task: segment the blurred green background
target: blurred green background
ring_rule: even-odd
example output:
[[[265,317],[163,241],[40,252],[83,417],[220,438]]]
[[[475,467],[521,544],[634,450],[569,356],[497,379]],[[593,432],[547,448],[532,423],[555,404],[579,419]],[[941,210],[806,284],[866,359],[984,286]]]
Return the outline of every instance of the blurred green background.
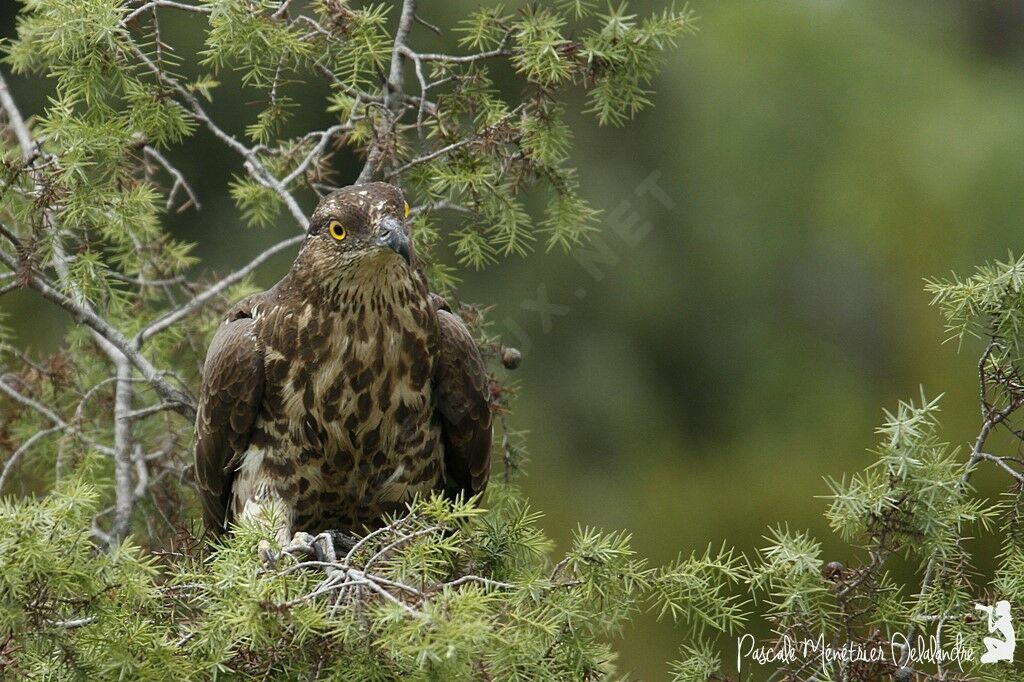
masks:
[[[727,540],[747,552],[759,547],[769,524],[809,528],[823,540],[825,560],[855,561],[824,525],[823,477],[865,467],[882,409],[919,393],[943,393],[946,434],[954,444],[973,438],[978,426],[975,343],[962,351],[942,343],[943,325],[924,292],[921,278],[963,271],[1019,247],[1024,205],[1024,3],[994,0],[875,2],[693,1],[701,31],[683,41],[653,86],[655,106],[624,129],[599,128],[589,116],[573,121],[583,194],[606,213],[601,238],[609,250],[594,272],[571,254],[541,254],[464,275],[461,298],[493,305],[495,329],[524,351],[514,425],[529,432],[530,463],[524,486],[561,547],[577,523],[633,530],[636,547],[658,563]],[[170,155],[195,183],[205,209],[168,219],[176,234],[197,242],[206,269],[237,266],[293,228],[254,231],[243,228],[225,191],[229,175],[240,170],[238,159],[203,132]],[[646,616],[624,638],[622,668],[640,678],[660,680],[679,643],[679,632]],[[65,319],[29,294],[13,294],[1,304],[26,345],[51,350]],[[239,133],[259,109],[229,81],[211,107],[218,120]],[[45,81],[12,78],[11,87],[26,113],[41,112],[48,92]],[[322,91],[308,91],[295,130],[326,125]],[[472,3],[423,3],[422,14],[445,27]],[[192,18],[165,26],[169,42],[188,49],[200,35]],[[284,272],[291,255],[262,268],[257,282],[269,285]],[[426,47],[455,48],[418,28],[413,38]],[[3,2],[3,35],[13,35],[15,3]],[[636,190],[650,175],[670,201]],[[339,158],[339,178],[355,177],[352,159]],[[547,323],[535,309],[545,300],[558,307]],[[978,479],[987,494],[997,493],[996,477]],[[638,11],[658,8],[658,2],[635,2]],[[640,235],[631,245],[614,228]],[[733,661],[736,646],[727,642],[722,655]]]

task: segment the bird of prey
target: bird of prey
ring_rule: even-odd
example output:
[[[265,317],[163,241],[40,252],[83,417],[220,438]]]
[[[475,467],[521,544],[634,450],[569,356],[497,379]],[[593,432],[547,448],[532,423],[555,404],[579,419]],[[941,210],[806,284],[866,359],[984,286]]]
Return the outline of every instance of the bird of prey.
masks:
[[[272,289],[250,296],[233,307],[212,340],[204,365],[196,426],[195,468],[206,528],[214,534],[225,533],[233,522],[262,513],[273,514],[277,539],[283,546],[295,533],[356,532],[378,525],[384,515],[401,509],[414,495],[435,490],[468,497],[484,491],[490,470],[491,420],[485,365],[470,333],[441,297],[430,293],[414,251],[407,222],[409,209],[399,189],[383,182],[344,187],[323,198],[310,218],[308,233],[289,272]]]

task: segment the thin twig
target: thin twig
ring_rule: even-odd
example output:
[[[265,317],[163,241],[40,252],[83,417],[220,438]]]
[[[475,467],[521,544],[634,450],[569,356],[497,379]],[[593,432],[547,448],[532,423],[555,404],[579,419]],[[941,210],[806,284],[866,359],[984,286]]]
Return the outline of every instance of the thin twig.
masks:
[[[45,298],[63,308],[75,318],[89,327],[126,357],[152,385],[154,389],[165,401],[178,404],[175,410],[189,419],[194,419],[195,415],[194,401],[186,394],[170,385],[163,376],[128,340],[123,334],[104,319],[88,308],[79,304],[55,288],[41,277],[36,275],[28,283]],[[6,253],[0,252],[0,260],[13,270],[18,266],[15,259]]]
[[[438,36],[442,35],[442,30],[438,26],[427,21],[421,17],[417,14],[414,14],[414,20],[419,24],[425,27],[430,30]]]
[[[443,584],[444,587],[456,587],[469,582],[476,582],[488,587],[496,589],[516,589],[515,585],[510,583],[499,581],[476,575],[467,575]]]
[[[294,197],[264,165],[253,150],[219,127],[208,115],[196,96],[186,88],[176,79],[159,68],[141,49],[133,45],[132,50],[134,54],[162,83],[171,87],[186,104],[194,117],[219,139],[245,159],[245,167],[258,182],[271,189],[280,197],[295,220],[303,230],[308,229],[308,220]]]
[[[418,60],[427,61],[433,61],[460,64],[472,63],[478,61],[490,58],[513,55],[513,51],[504,46],[489,51],[468,55],[451,55],[435,53],[417,53]],[[507,42],[507,37],[503,44]]]
[[[299,235],[282,241],[270,247],[255,257],[245,266],[226,276],[200,293],[178,308],[165,314],[139,331],[134,338],[133,343],[139,347],[155,335],[172,326],[182,319],[198,311],[209,301],[232,285],[246,277],[264,262],[278,253],[304,240],[306,235]]]
[[[43,438],[50,435],[64,430],[64,427],[57,425],[37,432],[24,441],[20,447],[11,454],[0,473],[0,490],[2,490],[14,466],[27,451],[37,442]]]
[[[978,452],[976,459],[979,461],[989,461],[998,465],[1008,473],[1021,484],[1024,485],[1024,474],[1009,466],[1006,462],[1008,460],[1014,461],[1016,458],[998,456],[983,452]]]
[[[396,31],[385,95],[385,105],[394,110],[403,93],[402,80],[402,74],[403,60],[410,32],[415,19],[416,0],[404,0],[398,26]]]
[[[498,129],[512,119],[523,109],[525,105],[519,105],[499,120],[475,134],[424,155],[416,158],[397,168],[385,174],[385,178],[390,180],[413,168],[450,153],[458,149],[477,142],[483,137]]]
[[[130,421],[136,421],[161,412],[170,411],[175,409],[174,403],[160,403],[135,410],[133,410],[126,415],[126,419]]]
[[[171,278],[157,279],[147,279],[140,277],[132,277],[116,272],[110,272],[109,275],[112,279],[137,286],[161,287],[182,284],[187,278],[183,275],[179,275]]]
[[[16,104],[11,97],[6,81],[0,73],[0,104],[8,117],[8,127],[13,131],[21,149],[23,161],[27,163],[32,159],[35,153],[35,145],[32,138]]]
[[[150,10],[159,7],[171,8],[191,12],[210,15],[213,11],[211,7],[190,5],[172,0],[151,0],[127,15],[120,23],[121,26],[125,26],[142,14]]]
[[[331,127],[321,132],[319,141],[295,169],[281,180],[282,185],[286,187],[292,182],[304,173],[311,163],[319,158],[323,153],[331,139],[337,134],[350,128],[349,126],[339,124]]]
[[[47,419],[56,427],[74,434],[94,449],[105,454],[112,456],[115,452],[112,448],[84,437],[77,425],[68,423],[51,410],[40,403],[21,393],[0,377],[0,391],[24,406],[37,412]]]
[[[178,208],[177,212],[180,213],[190,206],[194,206],[196,210],[201,210],[201,205],[193,189],[179,170],[171,164],[161,152],[149,145],[142,147],[145,155],[155,160],[173,178],[174,182],[166,200],[165,209],[169,211],[173,206],[175,196],[179,190],[183,190],[190,199]]]
[[[60,621],[47,620],[47,624],[54,627],[58,627],[70,629],[86,626],[96,621],[96,616],[89,616],[85,617]]]

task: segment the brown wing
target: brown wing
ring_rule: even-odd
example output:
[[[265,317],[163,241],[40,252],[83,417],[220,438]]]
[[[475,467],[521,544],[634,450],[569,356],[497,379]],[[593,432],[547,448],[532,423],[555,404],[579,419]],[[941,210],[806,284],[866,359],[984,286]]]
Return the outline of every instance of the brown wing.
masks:
[[[478,348],[462,321],[435,302],[439,331],[439,342],[434,374],[434,380],[437,409],[442,425],[442,437],[445,450],[446,491],[454,496],[460,493],[467,497],[478,494],[486,487],[490,471],[491,417],[488,395],[488,380],[486,370]]]
[[[204,523],[208,533],[219,534],[225,532],[230,521],[229,505],[233,480],[240,458],[247,448],[264,389],[264,367],[262,354],[257,349],[250,309],[243,303],[217,331],[212,341],[205,361],[196,422],[195,470],[203,509]]]

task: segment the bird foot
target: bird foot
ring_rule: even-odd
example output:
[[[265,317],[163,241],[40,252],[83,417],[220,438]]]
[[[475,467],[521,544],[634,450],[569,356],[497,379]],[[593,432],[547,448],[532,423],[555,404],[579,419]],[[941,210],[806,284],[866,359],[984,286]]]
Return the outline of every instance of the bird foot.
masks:
[[[337,560],[332,536],[328,531],[315,536],[301,531],[294,534],[292,541],[282,549],[282,554],[288,554],[294,556],[301,555],[307,558],[313,558],[320,562],[333,563]]]
[[[316,539],[308,533],[299,531],[294,534],[291,541],[282,547],[280,551],[275,551],[269,540],[260,540],[257,547],[258,554],[266,567],[270,569],[276,568],[281,556],[288,555],[300,560],[316,557],[319,561],[320,553],[316,546]]]
[[[310,559],[325,563],[333,563],[337,562],[336,544],[346,550],[354,546],[355,539],[335,531],[326,531],[314,537],[307,532],[299,531],[294,534],[292,540],[278,552],[274,551],[269,541],[261,540],[258,545],[258,554],[268,568],[275,568],[281,556],[286,554],[299,560]]]
[[[274,551],[269,541],[265,539],[259,541],[257,548],[257,553],[263,564],[269,569],[275,568],[280,555],[280,554]]]

